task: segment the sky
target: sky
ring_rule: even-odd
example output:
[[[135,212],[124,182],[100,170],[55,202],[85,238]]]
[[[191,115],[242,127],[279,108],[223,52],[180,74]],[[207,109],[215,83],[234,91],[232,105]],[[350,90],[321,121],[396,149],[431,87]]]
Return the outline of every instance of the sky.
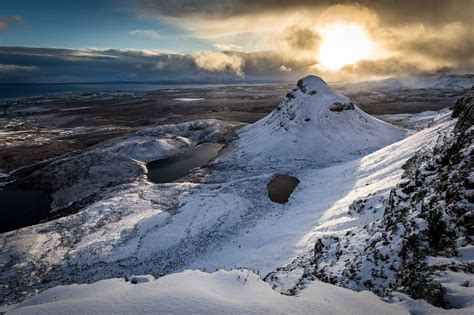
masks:
[[[310,73],[334,80],[368,79],[398,76],[472,72],[474,67],[474,18],[474,0],[434,0],[324,1],[295,0],[291,1],[269,0],[180,0],[176,1],[144,0],[84,0],[80,1],[26,0],[0,0],[0,82],[7,83],[29,82],[40,83],[69,82],[154,81],[222,82],[259,80],[290,81]]]

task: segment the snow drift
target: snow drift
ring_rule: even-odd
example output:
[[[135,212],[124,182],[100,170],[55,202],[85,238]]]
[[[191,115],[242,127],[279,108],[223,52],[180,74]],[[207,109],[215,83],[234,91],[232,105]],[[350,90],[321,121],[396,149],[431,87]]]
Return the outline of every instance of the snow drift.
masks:
[[[14,307],[9,314],[30,314],[34,313],[55,314],[79,313],[96,314],[271,314],[308,314],[313,313],[330,314],[407,314],[414,312],[421,314],[431,314],[438,310],[426,303],[405,299],[405,301],[391,304],[383,302],[371,292],[355,292],[342,288],[323,283],[314,283],[298,297],[285,296],[274,291],[255,274],[245,270],[219,271],[211,274],[188,270],[181,273],[166,276],[159,279],[136,284],[120,279],[110,279],[87,285],[60,286],[46,291],[37,296]]]

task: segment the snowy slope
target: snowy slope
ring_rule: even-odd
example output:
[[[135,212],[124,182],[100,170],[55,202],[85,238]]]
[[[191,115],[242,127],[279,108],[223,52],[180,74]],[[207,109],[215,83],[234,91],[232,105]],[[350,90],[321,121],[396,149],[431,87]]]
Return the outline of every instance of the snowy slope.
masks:
[[[282,295],[273,290],[255,274],[244,270],[221,271],[210,274],[188,270],[184,272],[163,277],[157,280],[149,277],[139,277],[144,283],[132,284],[122,279],[111,279],[88,285],[61,286],[46,291],[37,296],[14,307],[8,314],[76,314],[80,313],[95,314],[257,314],[378,314],[409,314],[413,312],[420,314],[452,314],[452,312],[439,310],[422,301],[414,301],[406,298],[404,302],[387,303],[382,301],[374,294],[366,291],[357,293],[343,288],[323,283],[314,283],[297,297]]]
[[[245,266],[259,271],[264,275],[279,267],[290,262],[299,255],[313,249],[316,239],[326,235],[343,235],[349,230],[383,217],[383,202],[379,203],[373,212],[368,212],[361,216],[353,216],[349,211],[349,206],[354,202],[369,195],[376,196],[382,199],[387,196],[390,189],[398,183],[403,172],[402,165],[419,149],[432,145],[431,141],[441,133],[449,132],[455,122],[446,118],[450,113],[444,113],[440,123],[417,133],[405,139],[358,159],[321,168],[300,168],[291,173],[301,181],[287,205],[277,205],[266,201],[264,189],[266,182],[272,176],[271,169],[269,175],[238,180],[239,188],[235,187],[237,183],[233,183],[233,190],[242,194],[248,190],[254,192],[249,197],[247,193],[243,196],[259,206],[253,210],[263,212],[263,216],[255,226],[248,228],[230,241],[221,245],[219,250],[198,258],[190,265],[194,268],[204,268],[211,270],[225,266]],[[267,169],[261,168],[260,173],[264,173]]]
[[[450,112],[450,108],[446,108],[439,111],[425,111],[420,113],[414,114],[393,114],[379,115],[377,116],[385,121],[404,128],[410,130],[414,130],[419,131],[435,124],[439,121],[436,121],[441,117],[447,117],[442,113],[446,113]]]
[[[0,261],[5,268],[0,275],[0,281],[9,286],[0,291],[4,296],[13,299],[23,296],[24,290],[28,294],[60,284],[91,282],[111,277],[150,273],[156,276],[182,270],[189,267],[210,270],[225,267],[244,266],[260,272],[262,276],[287,263],[313,247],[316,239],[328,232],[343,233],[349,228],[359,226],[380,217],[382,213],[356,220],[348,214],[347,209],[352,202],[371,193],[385,193],[397,183],[402,173],[401,166],[416,150],[428,144],[436,134],[449,129],[452,123],[448,121],[364,157],[325,168],[302,167],[293,173],[302,181],[286,205],[275,204],[268,199],[265,186],[275,173],[272,165],[262,165],[260,169],[243,171],[218,161],[207,178],[205,184],[173,183],[158,185],[140,181],[127,186],[112,196],[99,200],[80,213],[51,222],[4,234],[0,243],[3,255]],[[291,167],[290,162],[279,167]]]
[[[331,233],[322,229],[323,234],[315,241],[314,249],[267,277],[268,281],[286,292],[294,292],[303,287],[307,281],[315,278],[356,290],[369,289],[383,296],[397,291],[406,293],[415,298],[427,300],[432,304],[443,307],[465,308],[474,306],[474,294],[472,268],[474,264],[474,251],[472,222],[474,205],[472,190],[474,181],[472,176],[473,154],[474,90],[456,102],[452,116],[458,120],[455,127],[447,132],[440,132],[431,145],[420,150],[403,165],[404,172],[402,179],[386,198],[370,194],[349,205],[346,217],[356,220],[368,219],[364,225],[355,225],[344,233]],[[384,214],[377,219],[376,212]],[[294,278],[299,278],[296,287]]]
[[[334,92],[321,78],[314,76],[308,76],[298,81],[298,88],[291,91],[273,112],[258,122],[242,129],[237,145],[236,152],[245,159],[248,164],[258,165],[264,163],[286,162],[291,161],[294,166],[302,163],[320,166],[348,160],[367,154],[387,145],[402,139],[406,135],[404,131],[398,128],[381,121],[365,113],[345,97]]]
[[[263,277],[295,261],[313,258],[313,250],[318,239],[331,236],[340,237],[382,218],[389,191],[399,183],[403,172],[402,166],[420,148],[433,147],[438,135],[449,133],[457,121],[449,119],[449,113],[440,114],[431,127],[367,155],[362,155],[405,135],[401,130],[381,122],[350,106],[338,113],[328,110],[334,103],[347,104],[346,99],[334,93],[319,78],[309,77],[302,81],[293,99],[282,103],[279,111],[241,132],[238,142],[212,164],[203,182],[199,184],[183,182],[153,185],[141,177],[130,183],[116,188],[116,194],[106,196],[75,215],[0,235],[0,295],[5,302],[15,302],[57,285],[93,282],[109,278],[146,274],[157,277],[191,268],[213,271],[220,268],[246,267]],[[232,290],[233,282],[225,280],[220,289],[202,292],[188,292],[182,283],[195,283],[198,288],[214,287],[222,272],[211,275],[196,274],[198,279],[187,272],[165,277],[149,285],[153,287],[170,280],[169,286],[157,288],[156,295],[133,286],[120,280],[110,280],[87,287],[71,286],[66,291],[84,298],[70,303],[71,307],[86,303],[101,310],[116,303],[126,310],[133,310],[135,306],[166,307],[163,303],[172,303],[170,298],[159,298],[166,290],[181,298],[168,306],[178,311],[182,302],[185,307],[196,307],[181,301],[203,300],[202,310],[221,310],[225,307],[236,311],[287,311],[317,309],[324,306],[314,296],[324,296],[324,291],[330,294],[329,300],[339,294],[345,298],[334,302],[343,303],[358,294],[347,291],[313,282],[298,293],[296,306],[291,306],[294,300],[277,294],[259,280],[249,280],[263,291],[253,291],[253,287],[237,292]],[[281,170],[290,170],[301,182],[287,204],[275,204],[267,198],[266,183]],[[30,302],[48,310],[55,305],[67,306],[70,296],[62,296],[59,287]],[[294,286],[305,271],[297,266],[283,275],[278,288],[283,291]],[[199,134],[220,137],[219,121],[209,121],[201,127]],[[350,206],[370,197],[370,210],[354,214]],[[178,128],[179,135],[197,141],[194,128]],[[97,300],[89,295],[89,288],[100,288],[104,294]],[[236,303],[234,299],[251,301],[252,308],[247,309],[248,304]],[[365,239],[354,237],[357,246],[364,247]],[[370,313],[368,309],[360,309],[357,301],[353,310]],[[119,292],[109,291],[102,286],[120,288]],[[313,125],[298,124],[307,117]],[[331,117],[332,124],[327,124],[326,114]],[[333,124],[341,124],[349,128],[338,128]],[[265,296],[256,302],[253,296]],[[359,129],[366,125],[370,132]],[[166,137],[173,133],[170,126]],[[373,298],[364,297],[366,304]],[[293,141],[303,141],[298,147]],[[368,136],[375,142],[364,141]],[[55,297],[63,301],[51,302]],[[370,307],[378,308],[375,301]],[[342,313],[346,309],[333,309]]]

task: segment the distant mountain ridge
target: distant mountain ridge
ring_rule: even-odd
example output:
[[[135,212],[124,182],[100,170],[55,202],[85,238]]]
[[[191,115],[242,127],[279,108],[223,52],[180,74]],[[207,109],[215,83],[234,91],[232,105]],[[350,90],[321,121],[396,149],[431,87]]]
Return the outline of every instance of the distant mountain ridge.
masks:
[[[379,80],[372,80],[354,83],[350,83],[342,84],[359,89],[385,89],[392,90],[407,89],[414,88],[412,89],[433,88],[456,90],[466,90],[474,86],[474,74],[445,74],[447,75],[435,76],[417,76],[402,78],[404,77],[391,77]]]

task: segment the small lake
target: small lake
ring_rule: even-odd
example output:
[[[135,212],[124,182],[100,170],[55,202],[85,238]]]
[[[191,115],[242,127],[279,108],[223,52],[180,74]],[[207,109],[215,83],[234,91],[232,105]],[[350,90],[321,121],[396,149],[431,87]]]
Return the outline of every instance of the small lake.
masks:
[[[148,178],[151,182],[158,183],[166,183],[175,181],[187,175],[189,171],[195,168],[205,166],[216,157],[219,151],[224,145],[219,143],[203,143],[182,154],[167,158],[154,161],[147,164],[148,174]]]
[[[0,233],[2,233],[23,227],[33,225],[38,223],[49,214],[50,208],[50,203],[48,195],[44,192],[40,191],[3,190],[0,190],[0,214],[2,218],[0,221]]]
[[[277,203],[284,204],[288,202],[290,197],[295,189],[300,183],[299,179],[293,176],[286,174],[281,174],[274,177],[267,185],[267,189],[270,200]]]

